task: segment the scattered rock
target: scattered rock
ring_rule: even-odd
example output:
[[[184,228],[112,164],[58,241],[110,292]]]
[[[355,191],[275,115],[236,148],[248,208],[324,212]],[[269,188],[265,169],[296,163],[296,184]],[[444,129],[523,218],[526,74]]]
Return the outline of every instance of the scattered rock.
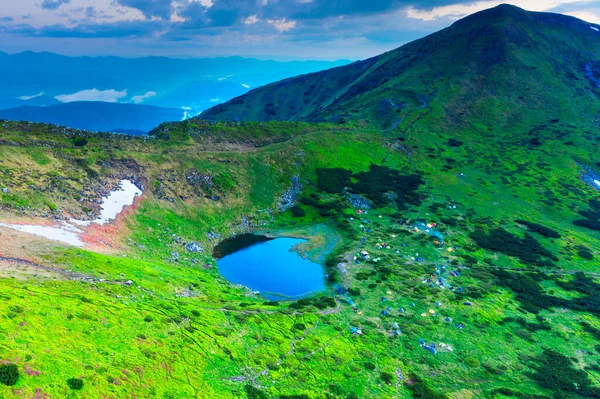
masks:
[[[190,252],[197,253],[203,253],[204,251],[204,249],[200,244],[192,242],[190,242],[185,245],[185,249]]]
[[[219,240],[221,236],[221,235],[215,232],[213,231],[215,230],[211,230],[211,231],[207,233],[209,239],[212,240]]]
[[[298,196],[302,190],[302,186],[300,182],[299,176],[294,176],[292,179],[292,186],[285,191],[283,195],[279,200],[279,209],[283,212],[292,207],[296,204]]]
[[[178,252],[174,251],[172,253],[171,251],[171,256],[170,260],[174,262],[177,262],[179,260],[179,256],[180,256]]]
[[[344,196],[346,200],[350,203],[351,206],[357,209],[371,209],[372,205],[372,202],[367,199],[364,198],[357,194],[354,194],[346,191]]]
[[[213,177],[207,174],[199,173],[196,169],[192,169],[186,173],[186,179],[189,184],[193,186],[202,186],[210,188],[213,186]]]

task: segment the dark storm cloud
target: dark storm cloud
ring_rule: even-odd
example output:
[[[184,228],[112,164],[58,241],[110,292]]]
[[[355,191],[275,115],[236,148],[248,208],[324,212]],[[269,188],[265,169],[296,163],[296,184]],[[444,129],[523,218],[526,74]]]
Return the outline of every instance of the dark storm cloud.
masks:
[[[72,19],[73,27],[56,24],[38,28],[25,24],[1,28],[1,32],[17,35],[56,38],[106,38],[159,37],[164,41],[180,42],[192,40],[197,36],[215,37],[237,32],[261,36],[272,35],[285,32],[285,41],[298,43],[305,42],[316,44],[320,41],[361,36],[377,40],[389,34],[393,38],[386,41],[398,41],[399,37],[415,38],[415,34],[397,36],[397,21],[389,18],[390,14],[408,6],[424,9],[456,2],[456,0],[311,0],[214,0],[210,7],[197,0],[115,0],[115,4],[136,9],[143,13],[147,20],[101,23],[102,14],[92,7],[74,9],[88,18],[80,23]],[[71,0],[44,0],[42,7],[55,9]],[[285,22],[295,22],[293,29],[279,30],[273,25],[285,18]],[[251,16],[256,16],[257,23],[247,25],[244,21]],[[185,22],[170,22],[175,12]]]
[[[419,9],[429,9],[450,4],[465,3],[472,3],[473,0],[331,0],[266,0],[249,0],[245,1],[235,0],[214,0],[212,6],[206,7],[198,0],[117,0],[118,4],[138,9],[147,17],[158,17],[168,20],[172,14],[177,9],[179,15],[187,19],[190,24],[218,26],[232,26],[240,23],[249,16],[254,15],[267,19],[284,18],[302,21],[309,20],[343,16],[348,17],[373,15],[397,10],[409,6]]]
[[[173,4],[172,0],[117,0],[117,3],[121,5],[137,9],[142,12],[145,16],[149,18],[154,17],[158,17],[169,20],[173,10]]]
[[[57,9],[64,4],[68,4],[71,0],[43,0],[41,4],[40,5],[41,8],[48,10],[55,10]]]
[[[487,0],[114,0],[107,1],[79,0],[17,0],[12,3],[31,2],[31,7],[40,7],[50,11],[41,21],[38,13],[32,12],[35,16],[27,20],[22,16],[31,10],[27,7],[14,7],[12,15],[8,6],[2,13],[9,18],[0,18],[0,34],[11,35],[17,43],[20,35],[24,43],[51,43],[54,38],[64,38],[79,44],[85,53],[87,39],[111,40],[114,50],[122,45],[140,52],[151,48],[154,54],[171,53],[171,49],[200,48],[212,50],[220,54],[227,51],[249,54],[247,46],[274,54],[287,47],[289,53],[305,57],[303,50],[322,54],[333,48],[340,55],[344,50],[356,55],[361,51],[351,46],[362,46],[368,55],[395,47],[450,25],[456,18],[465,15],[460,9],[473,10],[496,2]],[[600,0],[539,0],[554,12],[569,13],[594,22],[600,14]],[[432,9],[450,5],[469,5],[455,11],[455,15],[439,13],[427,14]],[[409,13],[410,9],[424,12],[426,14]],[[518,6],[521,0],[506,0]],[[61,51],[60,41],[56,40],[56,50]],[[527,0],[526,4],[532,5],[532,0]]]

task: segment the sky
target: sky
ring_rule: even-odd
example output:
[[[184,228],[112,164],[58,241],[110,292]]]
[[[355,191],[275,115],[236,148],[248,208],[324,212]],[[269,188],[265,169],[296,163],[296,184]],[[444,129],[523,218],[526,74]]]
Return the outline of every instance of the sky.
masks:
[[[0,51],[11,53],[26,51],[47,51],[68,55],[114,55],[127,57],[154,56],[187,57],[241,56],[268,59],[363,59],[386,51],[441,29],[469,14],[504,3],[508,3],[533,11],[557,12],[574,16],[600,25],[600,0],[380,0],[0,0]]]

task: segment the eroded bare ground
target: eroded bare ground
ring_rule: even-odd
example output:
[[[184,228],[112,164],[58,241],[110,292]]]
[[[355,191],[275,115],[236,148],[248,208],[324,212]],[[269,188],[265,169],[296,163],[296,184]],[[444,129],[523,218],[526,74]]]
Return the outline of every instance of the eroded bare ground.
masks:
[[[13,230],[6,228],[0,227],[0,277],[5,277],[21,279],[37,278],[48,279],[63,279],[93,282],[99,281],[98,279],[82,273],[78,273],[51,265],[44,261],[44,256],[52,253],[56,247],[56,242],[29,234]]]

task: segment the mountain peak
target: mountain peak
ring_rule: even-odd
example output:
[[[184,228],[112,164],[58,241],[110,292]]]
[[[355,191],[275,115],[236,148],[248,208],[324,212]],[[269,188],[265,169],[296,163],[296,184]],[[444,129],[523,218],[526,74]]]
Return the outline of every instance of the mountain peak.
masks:
[[[388,127],[407,114],[429,107],[434,92],[436,97],[447,96],[452,99],[445,112],[463,112],[453,108],[476,109],[475,103],[491,93],[501,93],[508,98],[517,97],[521,102],[530,99],[539,103],[548,96],[542,84],[562,88],[556,95],[573,91],[572,95],[586,89],[586,85],[576,88],[575,82],[588,82],[597,63],[595,54],[600,54],[600,38],[590,24],[572,17],[559,14],[529,12],[508,3],[467,16],[445,29],[376,57],[342,67],[290,79],[262,87],[202,113],[200,119],[262,121],[271,120],[340,121],[351,119],[370,119]],[[458,86],[465,92],[460,94],[454,91]],[[531,86],[539,87],[539,92],[532,91]],[[550,97],[544,101],[553,102]]]

